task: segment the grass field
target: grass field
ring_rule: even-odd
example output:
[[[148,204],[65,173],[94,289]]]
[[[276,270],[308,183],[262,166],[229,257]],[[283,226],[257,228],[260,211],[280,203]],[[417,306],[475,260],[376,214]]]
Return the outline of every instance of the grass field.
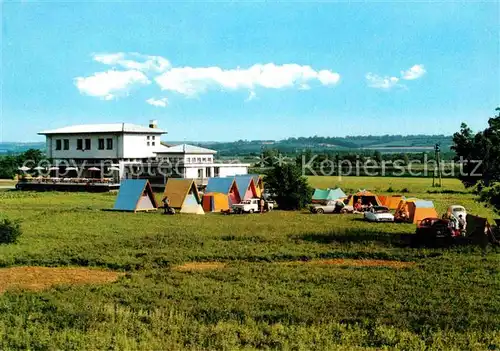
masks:
[[[0,349],[211,349],[257,349],[330,350],[334,349],[469,350],[499,349],[500,345],[500,249],[490,248],[485,252],[475,247],[443,249],[410,249],[402,238],[414,232],[414,226],[402,224],[368,224],[355,215],[312,215],[306,212],[275,212],[263,215],[225,216],[217,214],[164,216],[159,213],[118,213],[102,211],[113,206],[114,194],[82,194],[0,192],[0,216],[22,219],[24,234],[16,245],[0,245],[0,266],[94,267],[123,273],[116,282],[90,285],[65,284],[34,291],[16,288],[0,295]],[[407,188],[411,195],[433,200],[441,213],[449,204],[461,203],[474,213],[494,217],[493,213],[481,205],[456,180],[445,180],[445,189],[451,193],[429,193],[430,179],[378,178],[313,178],[309,179],[313,186],[330,187],[337,185],[345,189],[398,190]]]

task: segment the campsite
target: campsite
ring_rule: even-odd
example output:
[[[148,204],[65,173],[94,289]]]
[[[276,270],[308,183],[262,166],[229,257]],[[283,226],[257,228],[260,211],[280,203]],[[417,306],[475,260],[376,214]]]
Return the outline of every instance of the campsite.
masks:
[[[121,349],[152,348],[163,349],[233,349],[252,348],[329,349],[357,346],[376,349],[380,344],[398,349],[475,349],[499,344],[500,302],[498,298],[500,283],[498,247],[410,248],[403,237],[415,234],[415,224],[395,223],[374,224],[363,221],[360,215],[314,215],[306,211],[277,211],[254,215],[222,216],[218,211],[201,216],[185,213],[166,217],[161,211],[143,212],[104,211],[113,207],[119,196],[113,193],[81,193],[0,191],[0,212],[14,219],[23,219],[24,234],[16,245],[0,245],[1,266],[83,267],[119,273],[115,281],[87,284],[72,284],[70,280],[38,290],[20,287],[0,287],[2,311],[0,348],[25,348],[32,344],[42,348],[104,348],[110,346]],[[481,204],[456,179],[445,179],[440,193],[429,187],[429,179],[409,178],[337,177],[309,177],[311,185],[320,188],[342,188],[347,195],[363,188],[385,197],[409,189],[405,195],[433,201],[438,213],[443,214],[450,204],[461,204],[470,212],[494,220],[495,214]],[[172,206],[189,208],[198,195],[187,182],[171,190]],[[230,194],[234,182],[227,182],[219,188]],[[164,192],[156,192],[156,202],[160,205]],[[142,186],[138,194],[145,195]]]

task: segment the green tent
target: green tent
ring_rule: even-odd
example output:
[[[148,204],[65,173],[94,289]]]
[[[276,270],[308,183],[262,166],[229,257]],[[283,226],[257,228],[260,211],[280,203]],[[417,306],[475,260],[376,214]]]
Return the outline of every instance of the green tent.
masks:
[[[345,193],[339,188],[335,189],[315,189],[312,199],[313,203],[332,201],[347,197]]]

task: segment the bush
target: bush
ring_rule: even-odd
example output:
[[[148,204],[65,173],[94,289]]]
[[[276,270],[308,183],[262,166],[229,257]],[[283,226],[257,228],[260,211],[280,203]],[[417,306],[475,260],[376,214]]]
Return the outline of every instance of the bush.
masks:
[[[20,223],[19,221],[14,221],[7,219],[3,219],[0,223],[0,244],[4,244],[15,243],[19,237],[22,233]]]
[[[479,193],[480,199],[480,201],[485,202],[491,206],[493,206],[494,209],[497,213],[500,212],[500,182],[495,182],[492,186],[484,188],[483,187]]]
[[[391,193],[395,192],[394,191],[394,190],[391,185],[386,191],[386,192]]]
[[[404,188],[400,191],[403,193],[410,193],[410,190],[408,188]]]
[[[275,165],[274,168],[269,171],[265,179],[266,185],[281,210],[298,210],[307,206],[311,201],[312,193],[312,189],[308,184],[307,178],[303,177],[301,168],[293,164],[285,164],[283,165]]]

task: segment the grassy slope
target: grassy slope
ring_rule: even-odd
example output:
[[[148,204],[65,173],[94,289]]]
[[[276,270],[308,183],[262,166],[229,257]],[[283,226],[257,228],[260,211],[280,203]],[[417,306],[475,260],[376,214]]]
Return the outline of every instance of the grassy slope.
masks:
[[[413,233],[414,225],[375,225],[362,222],[355,216],[317,216],[299,212],[246,216],[222,216],[214,213],[203,216],[113,213],[100,210],[112,207],[114,196],[107,194],[4,193],[0,194],[0,212],[14,218],[22,218],[25,233],[17,245],[0,246],[0,265],[92,265],[122,270],[129,273],[116,283],[104,286],[61,287],[39,293],[13,292],[0,296],[0,348],[100,348],[104,347],[162,349],[201,348],[259,348],[330,349],[355,346],[378,349],[383,346],[405,349],[419,349],[426,345],[435,349],[480,349],[500,342],[500,302],[497,297],[500,286],[500,251],[492,249],[485,255],[477,248],[450,249],[412,249],[402,246],[399,236]],[[475,203],[470,194],[426,194],[427,182],[420,179],[378,179],[346,178],[339,184],[336,179],[314,179],[310,181],[317,186],[340,185],[344,188],[385,189],[391,184],[394,189],[408,188],[420,197],[433,199],[441,212],[450,203],[460,202],[473,211],[492,217],[492,213]],[[336,257],[398,259],[417,262],[417,267],[404,269],[378,268],[351,268],[316,265],[287,266],[278,262],[308,258]],[[212,271],[180,272],[170,269],[183,261],[227,261],[227,268]],[[451,181],[446,188],[462,191],[461,184]]]

